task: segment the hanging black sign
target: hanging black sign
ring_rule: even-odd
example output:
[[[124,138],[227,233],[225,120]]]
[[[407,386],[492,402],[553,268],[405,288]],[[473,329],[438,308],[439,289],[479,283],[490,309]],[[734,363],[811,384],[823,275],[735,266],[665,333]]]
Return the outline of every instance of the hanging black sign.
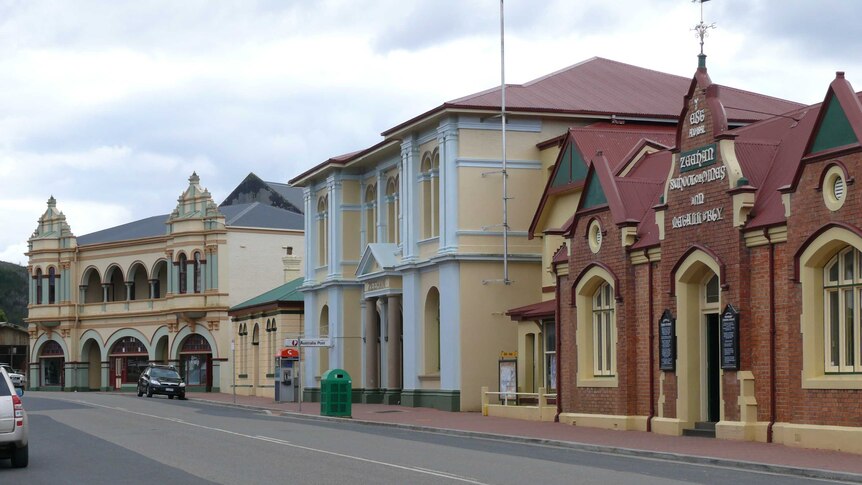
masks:
[[[725,308],[721,315],[720,326],[721,338],[721,369],[726,370],[739,370],[740,366],[739,359],[739,313],[732,305],[728,304]]]
[[[669,309],[665,309],[659,321],[659,368],[663,371],[674,371],[676,360],[676,346],[675,319]]]

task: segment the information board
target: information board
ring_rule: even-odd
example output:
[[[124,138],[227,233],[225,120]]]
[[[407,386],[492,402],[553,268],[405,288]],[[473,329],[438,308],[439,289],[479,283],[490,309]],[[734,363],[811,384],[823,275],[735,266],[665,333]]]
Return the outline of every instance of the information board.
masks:
[[[739,363],[739,313],[732,305],[728,304],[722,313],[720,323],[721,339],[721,368],[724,370],[738,370],[740,366]]]
[[[663,371],[674,371],[676,360],[676,346],[675,323],[675,319],[669,309],[665,309],[660,318],[659,323],[659,368]]]
[[[517,401],[517,361],[515,360],[499,359],[499,379],[500,401],[509,400]]]

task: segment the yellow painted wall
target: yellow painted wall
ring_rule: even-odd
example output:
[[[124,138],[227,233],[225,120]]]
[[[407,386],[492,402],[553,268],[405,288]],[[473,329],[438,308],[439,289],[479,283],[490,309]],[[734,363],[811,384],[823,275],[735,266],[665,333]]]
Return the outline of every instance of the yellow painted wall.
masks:
[[[511,352],[517,350],[517,325],[505,315],[506,310],[538,301],[541,296],[540,278],[536,263],[512,263],[509,268],[510,278],[514,283],[508,286],[497,283],[483,284],[483,280],[497,279],[502,277],[502,263],[462,262],[460,266],[461,304],[461,411],[479,411],[481,407],[481,386],[488,386],[491,391],[499,391],[498,372],[498,359],[501,351]]]

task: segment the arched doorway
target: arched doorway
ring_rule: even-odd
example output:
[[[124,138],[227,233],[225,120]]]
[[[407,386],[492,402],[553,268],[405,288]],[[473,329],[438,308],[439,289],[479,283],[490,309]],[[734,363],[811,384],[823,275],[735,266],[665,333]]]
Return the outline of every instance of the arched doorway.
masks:
[[[112,385],[115,390],[120,390],[124,385],[137,385],[138,379],[141,373],[147,366],[149,362],[147,348],[141,341],[134,337],[128,336],[120,339],[112,346],[109,353],[109,357],[111,364]]]
[[[677,370],[679,385],[677,409],[679,418],[683,423],[708,422],[715,423],[721,420],[722,397],[720,360],[719,319],[721,294],[720,287],[720,268],[715,259],[703,251],[696,250],[678,267],[675,283],[678,309],[677,336],[679,352]]]
[[[57,341],[49,340],[44,343],[40,351],[39,360],[41,369],[40,374],[41,383],[40,388],[47,388],[58,387],[62,389],[64,386],[64,369],[65,355],[62,347]]]
[[[204,390],[209,393],[212,389],[212,350],[208,341],[201,334],[191,334],[183,342],[179,352],[180,372],[190,390]]]
[[[102,356],[100,348],[100,344],[95,338],[89,338],[82,346],[81,356],[87,363],[87,371],[86,375],[87,379],[86,385],[88,390],[96,391],[102,389],[101,374],[101,368]]]

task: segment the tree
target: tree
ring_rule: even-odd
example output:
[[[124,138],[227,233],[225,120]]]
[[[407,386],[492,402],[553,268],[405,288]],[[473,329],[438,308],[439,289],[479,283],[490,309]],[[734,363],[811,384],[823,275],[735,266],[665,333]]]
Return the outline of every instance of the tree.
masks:
[[[5,312],[1,307],[0,309],[0,322],[4,322],[8,321],[7,318],[7,316]]]

